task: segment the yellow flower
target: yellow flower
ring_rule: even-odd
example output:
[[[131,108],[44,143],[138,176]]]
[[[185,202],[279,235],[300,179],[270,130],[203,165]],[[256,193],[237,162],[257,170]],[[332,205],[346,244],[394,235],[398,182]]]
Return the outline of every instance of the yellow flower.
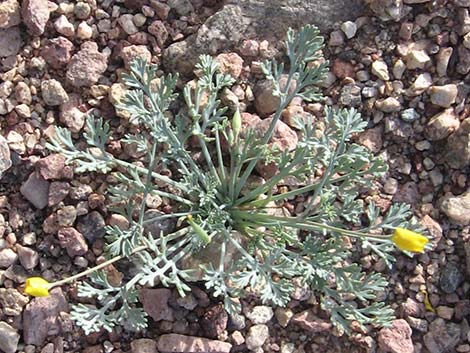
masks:
[[[428,239],[422,235],[404,228],[396,228],[394,234],[391,239],[396,246],[401,250],[413,252],[418,253],[422,253],[424,250],[424,246],[428,243]]]
[[[36,297],[44,297],[49,295],[49,293],[50,283],[46,280],[41,277],[31,277],[26,280],[24,291],[27,294]]]

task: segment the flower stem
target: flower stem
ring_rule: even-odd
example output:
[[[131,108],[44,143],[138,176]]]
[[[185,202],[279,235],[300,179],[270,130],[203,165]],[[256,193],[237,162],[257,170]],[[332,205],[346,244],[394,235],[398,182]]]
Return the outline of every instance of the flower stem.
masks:
[[[120,260],[125,256],[123,255],[118,255],[98,265],[88,269],[73,276],[54,282],[50,283],[50,287],[49,288],[60,286],[64,284],[72,282],[80,278],[88,275],[96,271],[106,267]],[[147,249],[147,245],[143,245],[134,249],[133,254],[141,251]]]

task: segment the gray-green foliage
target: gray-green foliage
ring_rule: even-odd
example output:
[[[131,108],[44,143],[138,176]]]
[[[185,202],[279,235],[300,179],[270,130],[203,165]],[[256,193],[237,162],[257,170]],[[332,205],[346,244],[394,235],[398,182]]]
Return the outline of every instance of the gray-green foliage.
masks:
[[[305,26],[298,32],[288,31],[286,45],[287,64],[268,61],[261,65],[266,77],[271,80],[280,102],[266,134],[259,136],[252,130],[240,131],[240,116],[236,113],[232,122],[218,97],[221,90],[235,83],[229,75],[219,73],[217,64],[210,56],[202,56],[198,65],[199,78],[195,86],[186,85],[183,96],[187,109],[172,117],[168,110],[178,95],[176,91],[177,76],[169,75],[157,77],[157,68],[139,59],[133,62],[129,73],[122,77],[128,91],[119,108],[130,113],[131,123],[138,125],[141,131],[125,136],[125,143],[134,144],[143,155],[139,162],[118,159],[105,149],[111,134],[108,124],[101,119],[88,118],[85,137],[88,147],[77,150],[67,129],[59,128],[55,139],[48,145],[50,149],[61,153],[74,163],[77,172],[97,171],[114,175],[118,183],[109,188],[109,198],[118,213],[128,218],[129,226],[126,230],[115,226],[107,228],[107,257],[112,258],[121,256],[135,267],[126,275],[122,287],[113,287],[101,271],[79,286],[79,296],[96,298],[96,306],[79,304],[71,315],[87,333],[103,327],[109,330],[118,323],[132,330],[146,326],[145,312],[137,305],[137,286],[175,286],[182,296],[190,289],[188,282],[201,278],[215,296],[223,296],[226,309],[231,313],[241,309],[239,299],[249,290],[259,294],[263,302],[282,306],[287,304],[294,288],[292,279],[298,278],[322,297],[322,307],[330,313],[332,322],[348,332],[350,323],[386,325],[392,317],[392,310],[383,303],[374,302],[376,293],[386,290],[386,281],[378,274],[364,272],[351,259],[350,248],[344,244],[344,236],[353,237],[390,263],[392,246],[389,239],[368,237],[369,232],[405,224],[411,213],[405,206],[392,206],[386,216],[371,204],[366,207],[359,199],[359,190],[371,186],[374,179],[383,175],[386,165],[363,147],[350,141],[353,134],[363,131],[367,125],[354,109],[326,109],[321,131],[316,122],[297,119],[300,140],[295,150],[281,152],[267,146],[282,112],[295,96],[310,101],[322,98],[317,86],[328,69],[321,55],[323,40],[315,26]],[[256,186],[249,185],[249,179],[257,164],[273,160],[280,171],[270,179]],[[299,195],[310,195],[302,215],[290,216],[272,212],[273,207],[281,208],[284,201]],[[175,213],[146,217],[146,198],[158,195],[171,203]],[[176,230],[169,234],[151,234],[144,229],[148,224],[173,217],[177,222]],[[297,186],[284,193],[272,193],[273,189],[287,178],[297,180]],[[188,260],[205,252],[211,255],[197,268],[187,268]],[[157,172],[159,166],[177,171],[171,179]],[[189,138],[202,157],[197,162],[189,149]],[[281,75],[287,73],[285,85],[280,84]],[[360,221],[361,217],[370,221],[365,227]],[[356,231],[348,231],[353,225]]]

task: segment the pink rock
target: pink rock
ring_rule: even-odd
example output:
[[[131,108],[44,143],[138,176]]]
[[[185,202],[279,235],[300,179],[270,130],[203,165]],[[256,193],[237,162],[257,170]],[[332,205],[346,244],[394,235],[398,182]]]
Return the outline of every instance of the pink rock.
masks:
[[[19,25],[21,21],[20,12],[20,8],[19,4],[17,0],[5,0],[0,3],[0,28],[8,28],[14,26]]]
[[[410,316],[419,318],[423,317],[423,316],[425,312],[424,304],[417,301],[411,298],[407,298],[405,302],[401,304],[400,309],[401,317],[405,318]]]
[[[48,336],[53,335],[58,335],[61,331],[61,320],[58,318],[60,313],[69,311],[68,303],[63,294],[61,288],[55,288],[50,291],[50,295],[46,297],[37,297],[32,299],[25,309],[23,315],[23,338],[25,344],[31,344],[37,346],[42,346]]]
[[[135,58],[140,57],[146,60],[147,63],[150,63],[151,59],[151,54],[147,47],[144,45],[133,45],[125,47],[121,50],[121,56],[124,62],[126,68],[128,69],[130,68],[130,64]]]
[[[171,296],[171,290],[165,288],[149,289],[143,288],[145,289],[140,290],[139,297],[142,304],[145,312],[156,322],[164,320],[167,321],[174,321],[174,317],[172,308],[167,304]]]
[[[54,23],[54,27],[58,33],[68,37],[73,37],[75,33],[75,29],[73,24],[69,21],[65,15],[61,15],[56,19]]]
[[[41,51],[41,55],[46,61],[49,65],[56,69],[58,69],[65,65],[70,61],[74,47],[73,43],[64,37],[60,36],[60,37],[48,40],[47,44],[43,47]]]
[[[437,222],[432,218],[428,215],[425,215],[420,221],[421,225],[425,227],[428,231],[432,237],[431,242],[431,243],[434,249],[442,238],[443,234],[443,232],[442,228],[438,222]]]
[[[420,199],[420,195],[417,184],[411,181],[399,186],[397,193],[393,196],[393,201],[395,202],[412,204],[416,204]]]
[[[454,109],[450,108],[433,116],[426,125],[425,130],[426,135],[429,140],[434,141],[445,139],[447,137],[453,132],[459,128],[460,123],[458,115],[454,111]]]
[[[383,142],[382,137],[383,132],[381,126],[378,126],[367,130],[359,134],[358,139],[358,143],[364,146],[372,152],[377,154],[381,150]]]
[[[65,166],[65,157],[60,154],[52,154],[38,161],[35,165],[40,175],[46,180],[69,179],[69,180],[73,178],[73,169],[69,166]]]
[[[224,53],[218,55],[214,60],[219,63],[220,67],[219,68],[220,72],[231,75],[234,78],[238,78],[242,72],[243,66],[243,60],[238,54],[234,53]]]
[[[27,27],[29,32],[33,35],[38,36],[44,33],[45,27],[49,19],[50,14],[48,0],[24,0],[22,4],[22,8],[21,10],[23,21]]]
[[[83,235],[75,229],[71,227],[67,227],[59,230],[57,235],[61,247],[66,249],[68,255],[73,258],[73,257],[83,255],[88,251],[88,246]]]
[[[293,150],[296,148],[298,141],[298,135],[286,124],[279,120],[276,124],[271,138],[268,143],[268,147],[276,147],[280,152]],[[274,176],[278,171],[278,167],[273,163],[265,164],[262,161],[257,164],[257,169],[260,175],[265,179]],[[266,119],[262,120],[256,125],[255,130],[257,135],[263,137],[266,133],[271,123],[272,119],[271,117]]]
[[[104,72],[106,71],[107,65],[107,56],[98,51],[98,45],[94,42],[86,42],[81,45],[81,50],[73,56],[67,67],[66,77],[70,84],[76,87],[90,86],[96,83]]]
[[[354,78],[355,78],[355,72],[354,65],[348,62],[343,61],[339,59],[336,59],[333,64],[332,69],[333,74],[338,78],[343,79],[347,77]]]
[[[66,182],[52,182],[50,185],[49,189],[48,204],[50,206],[56,205],[65,199],[68,194],[70,189],[70,185]]]
[[[205,338],[175,334],[164,334],[159,337],[157,344],[159,352],[164,353],[178,352],[183,353],[194,353],[198,352],[211,353],[229,353],[231,349],[232,345],[229,343],[216,340],[212,340]]]
[[[157,20],[157,21],[152,22],[148,27],[148,32],[153,35],[156,39],[159,47],[162,48],[167,40],[169,35],[168,31],[162,21]]]
[[[315,316],[311,310],[306,310],[302,312],[297,314],[291,319],[291,323],[297,324],[303,329],[308,331],[311,333],[315,333],[327,331],[331,329],[332,324],[321,319]]]
[[[268,80],[262,80],[257,83],[254,89],[255,101],[255,106],[258,113],[262,116],[266,116],[275,112],[278,107],[281,99],[277,96],[273,95],[273,85],[272,81]],[[280,84],[281,90],[284,90],[287,83],[288,75],[282,75],[280,79]],[[289,93],[293,92],[296,86],[296,81],[291,81],[289,89]]]
[[[72,93],[68,94],[69,100],[60,106],[60,111],[59,115],[60,121],[68,127],[72,132],[76,133],[80,131],[84,125],[86,114],[81,110],[83,102],[81,96],[78,94]]]
[[[391,353],[413,353],[414,351],[413,343],[411,339],[411,335],[412,331],[409,325],[406,321],[402,319],[392,321],[392,326],[388,328],[384,328],[379,332],[378,339],[379,349],[384,352]]]
[[[239,49],[240,53],[242,56],[253,57],[257,57],[259,53],[259,43],[255,40],[244,40],[241,45]]]
[[[150,5],[155,11],[158,17],[162,20],[166,20],[171,9],[170,6],[164,3],[162,3],[158,1],[151,1]]]

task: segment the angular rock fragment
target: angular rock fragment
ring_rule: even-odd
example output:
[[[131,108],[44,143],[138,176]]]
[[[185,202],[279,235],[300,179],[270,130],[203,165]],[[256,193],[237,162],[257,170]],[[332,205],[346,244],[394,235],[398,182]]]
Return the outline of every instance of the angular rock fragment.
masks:
[[[49,182],[45,180],[42,176],[38,175],[34,172],[30,174],[30,175],[26,182],[21,186],[20,191],[22,195],[38,209],[42,209],[46,207],[48,203],[49,187]]]
[[[90,86],[96,83],[104,72],[106,71],[107,65],[107,56],[98,51],[98,45],[94,42],[86,42],[81,45],[81,50],[73,56],[67,67],[66,77],[70,84],[77,88],[85,86]]]
[[[49,19],[50,14],[48,0],[24,0],[22,4],[21,10],[23,21],[27,27],[29,32],[34,36],[38,36],[44,33],[45,27]]]

